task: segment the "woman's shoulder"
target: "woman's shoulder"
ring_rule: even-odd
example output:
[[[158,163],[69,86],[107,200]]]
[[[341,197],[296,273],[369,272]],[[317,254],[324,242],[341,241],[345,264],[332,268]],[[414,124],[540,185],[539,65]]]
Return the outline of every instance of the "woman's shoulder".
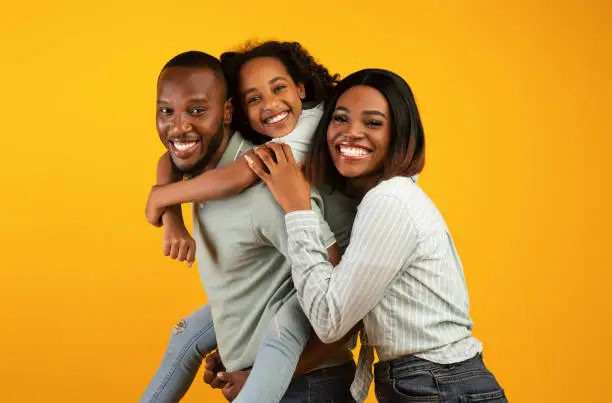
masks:
[[[432,211],[436,209],[433,203],[423,190],[416,184],[414,178],[408,177],[398,176],[382,181],[368,192],[363,199],[361,204],[368,205],[372,208],[382,208],[383,204],[390,208],[400,213],[411,214],[418,211],[420,215],[424,211]]]
[[[377,212],[381,214],[394,216],[396,220],[403,222],[409,222],[419,228],[424,225],[431,226],[431,220],[441,221],[441,216],[434,203],[422,189],[415,182],[412,177],[405,177],[397,176],[381,182],[367,193],[363,199],[360,207],[363,214],[373,214]]]
[[[373,188],[365,195],[364,200],[367,198],[378,197],[393,197],[402,200],[412,196],[416,193],[422,193],[422,191],[416,183],[415,179],[410,177],[397,176],[382,181]]]

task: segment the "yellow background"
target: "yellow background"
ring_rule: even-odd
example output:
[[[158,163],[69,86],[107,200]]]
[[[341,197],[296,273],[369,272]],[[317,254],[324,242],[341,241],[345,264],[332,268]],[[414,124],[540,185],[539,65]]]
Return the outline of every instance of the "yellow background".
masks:
[[[146,225],[143,210],[161,148],[154,127],[155,84],[158,71],[169,58],[182,51],[198,48],[217,55],[247,38],[298,40],[331,69],[344,75],[364,67],[384,67],[400,73],[414,88],[426,129],[427,165],[420,183],[441,209],[455,238],[468,280],[476,336],[485,343],[485,359],[513,402],[578,402],[607,401],[610,363],[611,195],[611,8],[607,1],[345,1],[257,2],[166,1],[54,2],[4,2],[0,15],[0,104],[1,124],[0,293],[0,381],[2,402],[136,402],[161,359],[172,325],[206,300],[196,271],[161,256],[161,231]],[[184,402],[223,401],[197,380]]]

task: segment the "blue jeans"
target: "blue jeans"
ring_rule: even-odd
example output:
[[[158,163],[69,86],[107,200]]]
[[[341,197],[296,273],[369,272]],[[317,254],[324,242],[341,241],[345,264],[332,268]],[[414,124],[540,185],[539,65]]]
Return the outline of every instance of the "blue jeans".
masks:
[[[296,294],[286,300],[275,316],[259,348],[253,368],[242,390],[234,402],[256,402],[277,403],[281,400],[291,381],[301,354],[310,336],[310,325],[298,302]],[[205,356],[216,348],[216,338],[210,308],[206,305],[179,322],[173,329],[169,345],[161,364],[140,400],[140,403],[168,403],[179,402],[189,388],[199,369]],[[311,392],[303,391],[306,395]]]
[[[355,375],[355,365],[353,360],[342,365],[320,369],[295,378],[290,384],[288,389],[280,403],[355,403],[350,392],[350,387]],[[264,403],[264,400],[255,399],[251,401]]]
[[[465,361],[452,364],[438,364],[412,356],[408,356],[375,364],[375,380],[376,394],[378,401],[382,403],[399,402],[421,402],[462,403],[476,402],[483,403],[508,403],[504,392],[493,375],[484,365],[481,353]]]
[[[139,402],[144,403],[160,403],[179,402],[191,385],[206,355],[216,349],[216,338],[210,308],[206,305],[177,323],[173,328],[166,352],[158,369]]]
[[[251,403],[255,402],[270,403],[278,403],[285,393],[293,377],[298,362],[311,334],[311,326],[299,304],[296,292],[293,295],[286,299],[274,318],[263,338],[257,353],[255,362],[242,390],[233,402],[238,403]]]

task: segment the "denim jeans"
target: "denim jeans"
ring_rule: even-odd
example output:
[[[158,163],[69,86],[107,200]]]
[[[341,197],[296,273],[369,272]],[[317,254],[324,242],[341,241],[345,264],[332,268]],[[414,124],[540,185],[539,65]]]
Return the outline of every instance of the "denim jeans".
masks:
[[[376,394],[378,401],[382,403],[409,402],[422,402],[463,403],[475,402],[490,403],[508,403],[504,392],[493,375],[484,365],[481,353],[474,357],[462,362],[451,364],[438,364],[412,356],[403,357],[389,361],[381,362],[375,365],[375,380]]]
[[[200,367],[205,356],[216,348],[216,338],[210,308],[207,304],[176,324],[173,329],[167,349],[161,363],[139,402],[144,403],[170,403],[179,402],[191,385]]]
[[[248,378],[240,393],[233,402],[238,403],[251,403],[255,402],[270,403],[278,403],[287,390],[295,372],[297,364],[311,333],[311,326],[299,304],[296,292],[284,301],[282,306],[276,314],[263,338],[257,353],[255,362]]]
[[[311,332],[309,322],[299,305],[296,294],[292,294],[283,304],[273,319],[257,353],[256,360],[246,383],[234,403],[264,402],[269,403],[277,403],[281,400],[291,381],[301,354],[309,338]],[[206,355],[216,348],[216,338],[210,308],[206,305],[179,322],[173,329],[166,353],[156,373],[141,398],[139,403],[172,403],[179,402],[191,385]],[[314,377],[318,383],[324,383],[324,372],[315,371],[320,375]],[[311,393],[312,388],[304,390],[304,394]],[[306,379],[312,379],[309,373]]]
[[[353,361],[346,362],[346,364],[320,369],[295,378],[290,384],[288,389],[280,403],[355,403],[350,392],[350,387],[355,375],[355,365]],[[262,400],[256,399],[252,402],[268,403]]]

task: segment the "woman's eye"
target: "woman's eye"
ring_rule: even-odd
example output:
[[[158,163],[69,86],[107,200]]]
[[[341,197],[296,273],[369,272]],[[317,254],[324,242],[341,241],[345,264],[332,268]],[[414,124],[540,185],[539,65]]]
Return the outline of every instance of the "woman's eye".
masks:
[[[383,125],[383,122],[379,120],[368,120],[364,123],[366,123],[366,126],[371,127],[379,127]]]
[[[343,115],[334,115],[333,117],[333,121],[339,123],[344,123],[348,121],[347,117]]]

